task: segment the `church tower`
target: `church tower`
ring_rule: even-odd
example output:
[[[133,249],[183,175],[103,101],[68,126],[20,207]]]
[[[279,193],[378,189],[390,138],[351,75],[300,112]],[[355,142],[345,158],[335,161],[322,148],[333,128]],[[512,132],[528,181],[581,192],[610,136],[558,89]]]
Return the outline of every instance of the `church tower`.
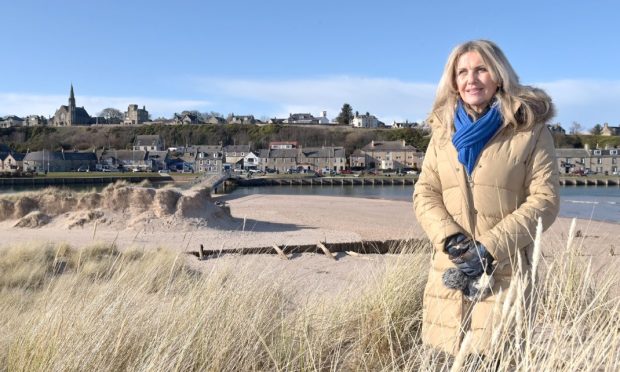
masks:
[[[73,85],[71,83],[70,96],[68,100],[68,121],[70,122],[66,123],[70,126],[73,125],[76,121],[76,104],[75,100],[74,93]]]

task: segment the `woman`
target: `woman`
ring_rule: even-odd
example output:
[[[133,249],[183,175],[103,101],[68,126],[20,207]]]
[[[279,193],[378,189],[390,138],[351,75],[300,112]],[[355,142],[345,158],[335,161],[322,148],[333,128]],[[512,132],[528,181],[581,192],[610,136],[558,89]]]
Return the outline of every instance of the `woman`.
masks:
[[[414,193],[414,207],[417,218],[434,246],[428,282],[424,294],[422,339],[424,343],[452,354],[457,353],[464,333],[471,330],[473,351],[484,353],[489,347],[493,324],[497,324],[500,314],[494,308],[499,289],[506,293],[515,270],[529,271],[532,245],[538,218],[542,218],[544,230],[556,219],[559,207],[558,176],[553,140],[545,123],[554,115],[554,108],[548,95],[539,89],[521,85],[515,72],[499,47],[490,41],[476,40],[457,46],[449,57],[440,81],[429,122],[433,132]],[[456,268],[467,277],[474,278],[487,271],[495,280],[489,297],[470,302],[463,291],[447,288],[442,279],[443,273]],[[516,270],[517,255],[521,256],[522,266]]]

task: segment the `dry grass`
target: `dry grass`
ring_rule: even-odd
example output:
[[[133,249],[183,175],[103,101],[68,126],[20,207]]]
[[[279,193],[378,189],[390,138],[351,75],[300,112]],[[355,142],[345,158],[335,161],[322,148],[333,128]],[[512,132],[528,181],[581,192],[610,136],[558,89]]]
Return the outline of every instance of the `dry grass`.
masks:
[[[609,296],[609,289],[618,283],[616,279],[595,283],[588,269],[572,247],[537,279],[535,293],[538,304],[537,309],[529,309],[522,293],[530,278],[525,278],[510,291],[516,305],[501,304],[505,313],[501,327],[496,329],[493,348],[484,359],[474,358],[464,350],[455,362],[420,345],[422,294],[428,267],[428,253],[419,251],[401,254],[396,262],[389,263],[380,276],[371,278],[360,296],[342,295],[316,302],[300,304],[291,300],[300,296],[285,278],[266,272],[250,271],[240,263],[208,272],[198,272],[189,268],[184,258],[168,251],[118,251],[114,246],[98,245],[77,250],[65,245],[50,245],[41,247],[14,247],[0,252],[0,370],[24,371],[75,370],[116,371],[125,370],[434,370],[508,370],[618,370],[620,366],[620,305]]]

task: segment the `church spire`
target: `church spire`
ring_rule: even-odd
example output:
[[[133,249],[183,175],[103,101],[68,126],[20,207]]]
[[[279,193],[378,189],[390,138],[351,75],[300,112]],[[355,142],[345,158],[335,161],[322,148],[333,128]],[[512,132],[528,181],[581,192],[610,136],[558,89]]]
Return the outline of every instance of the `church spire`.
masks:
[[[74,91],[72,83],[71,85],[69,101],[69,107],[71,108],[75,108],[76,103],[75,102]]]

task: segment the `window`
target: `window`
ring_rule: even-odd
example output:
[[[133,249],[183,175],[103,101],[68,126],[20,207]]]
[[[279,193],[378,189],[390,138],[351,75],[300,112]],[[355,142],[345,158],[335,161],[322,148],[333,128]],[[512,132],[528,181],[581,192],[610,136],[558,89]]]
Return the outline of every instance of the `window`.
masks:
[[[610,155],[617,155],[617,150],[610,150]]]
[[[602,164],[603,163],[602,160],[604,159],[600,158],[597,158],[597,164]]]
[[[593,151],[594,155],[601,155],[601,150],[595,150]]]

